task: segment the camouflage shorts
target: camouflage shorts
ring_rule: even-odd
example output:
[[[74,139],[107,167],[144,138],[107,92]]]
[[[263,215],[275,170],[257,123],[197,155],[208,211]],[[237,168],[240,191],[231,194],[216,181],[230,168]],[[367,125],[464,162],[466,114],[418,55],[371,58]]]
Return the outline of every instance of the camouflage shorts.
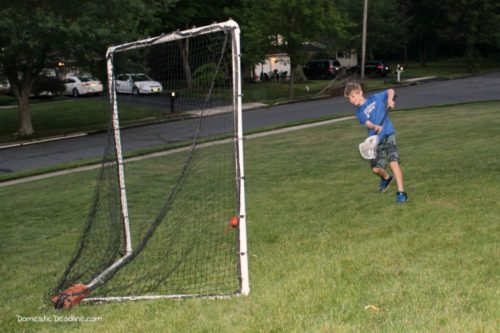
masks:
[[[396,143],[396,139],[395,134],[393,134],[383,138],[380,142],[377,147],[377,158],[370,160],[370,164],[372,168],[376,167],[385,168],[387,167],[387,161],[391,162],[394,161],[400,162],[399,154],[397,148]]]

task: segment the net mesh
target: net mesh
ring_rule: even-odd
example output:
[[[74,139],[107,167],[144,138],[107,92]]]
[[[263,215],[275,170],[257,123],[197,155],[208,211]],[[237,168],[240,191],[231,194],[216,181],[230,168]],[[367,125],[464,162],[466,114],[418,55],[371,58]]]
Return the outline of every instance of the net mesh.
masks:
[[[363,142],[359,144],[359,150],[362,157],[366,159],[372,159],[376,158],[377,155],[376,150],[379,140],[377,135],[374,135],[367,138]]]
[[[229,234],[223,232],[231,217],[238,214],[238,176],[232,68],[232,37],[230,28],[209,33],[197,34],[177,34],[173,40],[137,43],[141,48],[118,47],[111,56],[115,89],[128,74],[144,74],[154,82],[130,81],[142,94],[136,96],[137,91],[122,92],[116,96],[121,127],[130,119],[139,119],[148,124],[139,128],[121,129],[121,139],[125,153],[140,152],[141,157],[126,159],[123,165],[129,215],[132,252],[123,263],[103,277],[92,289],[92,297],[175,295],[225,295],[237,292],[240,285],[238,267],[238,228],[233,228]],[[116,144],[110,116],[109,135],[89,214],[74,255],[58,284],[51,294],[57,294],[77,283],[88,284],[125,255],[125,238],[120,193]],[[145,135],[154,141],[154,146],[144,145],[142,139]]]

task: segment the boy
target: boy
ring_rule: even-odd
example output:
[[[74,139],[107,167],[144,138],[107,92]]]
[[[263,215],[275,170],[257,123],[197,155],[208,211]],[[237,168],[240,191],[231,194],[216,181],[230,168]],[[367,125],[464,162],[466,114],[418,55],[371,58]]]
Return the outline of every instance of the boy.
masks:
[[[346,85],[344,93],[349,102],[357,107],[356,116],[361,124],[367,127],[369,136],[378,134],[380,140],[376,150],[378,156],[370,161],[372,172],[381,178],[380,187],[380,192],[386,192],[395,178],[397,184],[398,190],[396,194],[396,203],[403,203],[408,201],[408,196],[404,190],[403,175],[399,163],[399,156],[396,145],[395,130],[388,116],[386,116],[386,108],[395,108],[394,97],[395,93],[393,89],[389,89],[371,96],[365,99],[361,85],[359,83],[351,82]],[[393,175],[391,175],[384,169],[387,167],[386,158],[388,159]]]

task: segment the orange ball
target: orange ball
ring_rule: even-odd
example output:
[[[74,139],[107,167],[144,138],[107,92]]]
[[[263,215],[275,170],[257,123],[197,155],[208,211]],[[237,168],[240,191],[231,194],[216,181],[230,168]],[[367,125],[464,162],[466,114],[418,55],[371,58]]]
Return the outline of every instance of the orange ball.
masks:
[[[237,216],[232,216],[229,222],[231,226],[236,227],[238,225],[239,221],[239,217]]]

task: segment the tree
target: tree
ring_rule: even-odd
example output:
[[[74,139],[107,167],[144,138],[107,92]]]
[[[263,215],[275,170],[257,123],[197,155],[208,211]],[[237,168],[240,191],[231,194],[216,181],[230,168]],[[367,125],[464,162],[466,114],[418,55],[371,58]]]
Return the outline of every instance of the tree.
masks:
[[[246,9],[246,20],[243,24],[244,29],[252,32],[252,37],[258,36],[262,40],[267,42],[267,52],[276,49],[289,54],[291,70],[289,84],[289,97],[293,98],[294,66],[300,68],[307,58],[304,48],[304,42],[315,41],[327,35],[334,35],[338,33],[339,27],[343,26],[341,17],[334,6],[332,1],[326,0],[277,0],[273,1],[256,0],[248,2]],[[256,50],[262,51],[262,45],[254,44]]]
[[[380,58],[384,59],[398,54],[404,46],[404,32],[408,24],[405,20],[405,15],[397,4],[398,1],[410,1],[408,0],[378,0],[376,1],[368,1],[367,30],[366,55],[368,59]],[[346,48],[356,49],[358,54],[361,55],[361,49],[363,13],[363,1],[337,0],[336,5],[344,18],[343,20],[345,29],[349,33],[345,35],[342,41]]]
[[[401,41],[403,37],[402,15],[399,11],[395,0],[379,0],[377,1],[369,1],[368,28],[369,54],[371,59],[384,58],[398,53],[400,50]]]
[[[414,20],[414,16],[410,12],[411,4],[411,0],[397,0],[398,20],[398,24],[400,36],[400,46],[403,52],[404,63],[407,64],[409,59],[409,51],[408,51],[410,40],[410,34]]]
[[[444,20],[448,23],[439,30],[442,38],[446,40],[448,45],[454,46],[458,46],[462,53],[469,72],[472,71],[473,65],[477,62],[479,51],[477,46],[494,42],[494,34],[498,31],[496,28],[497,20],[494,14],[494,5],[491,0],[464,0],[459,2],[448,0],[444,0],[442,4],[445,13]]]
[[[211,24],[215,22],[221,22],[229,19],[228,15],[236,9],[239,5],[238,1],[232,0],[207,0],[203,1],[195,0],[184,0],[173,6],[166,4],[171,7],[166,11],[164,6],[155,6],[155,24],[148,29],[153,35],[178,30],[184,30],[199,26],[203,26]],[[191,65],[189,62],[189,39],[178,40],[178,45],[183,63],[184,73],[186,80],[186,84],[189,88],[192,84],[192,76]]]
[[[35,0],[11,1],[1,0],[0,5],[0,61],[5,75],[11,83],[12,90],[18,101],[19,117],[18,137],[31,137],[34,133],[29,106],[29,98],[33,84],[44,70],[54,68],[59,61],[65,59],[76,59],[79,65],[103,63],[105,51],[108,46],[137,38],[139,25],[147,21],[151,14],[147,9],[148,4],[152,4],[156,1],[124,0],[89,0],[85,1],[71,0],[62,1],[54,0],[39,1]]]

